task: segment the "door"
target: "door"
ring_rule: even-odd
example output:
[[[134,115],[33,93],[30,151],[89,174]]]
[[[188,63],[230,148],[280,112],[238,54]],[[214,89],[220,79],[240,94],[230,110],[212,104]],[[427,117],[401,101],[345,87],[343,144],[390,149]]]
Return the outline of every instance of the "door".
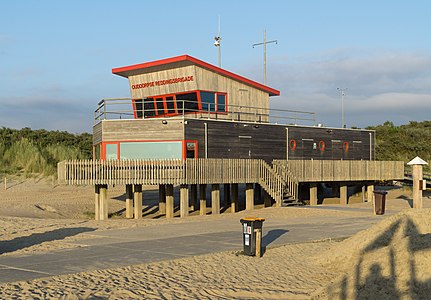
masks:
[[[242,159],[250,159],[252,156],[252,137],[250,136],[239,136],[238,139],[239,137],[238,157]]]

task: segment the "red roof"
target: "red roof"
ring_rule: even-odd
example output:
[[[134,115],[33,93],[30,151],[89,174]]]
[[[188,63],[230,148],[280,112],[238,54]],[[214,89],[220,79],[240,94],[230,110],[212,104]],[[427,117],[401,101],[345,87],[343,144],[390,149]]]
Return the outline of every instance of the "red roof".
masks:
[[[266,92],[271,96],[280,96],[280,91],[267,86],[256,82],[218,67],[205,62],[195,58],[188,55],[182,55],[180,56],[149,62],[128,66],[116,68],[112,69],[112,73],[121,76],[128,78],[129,77],[137,74],[141,74],[143,70],[153,69],[155,70],[159,67],[164,66],[169,67],[169,65],[173,65],[171,67],[176,67],[190,65],[197,65],[201,67],[233,79],[256,88]]]

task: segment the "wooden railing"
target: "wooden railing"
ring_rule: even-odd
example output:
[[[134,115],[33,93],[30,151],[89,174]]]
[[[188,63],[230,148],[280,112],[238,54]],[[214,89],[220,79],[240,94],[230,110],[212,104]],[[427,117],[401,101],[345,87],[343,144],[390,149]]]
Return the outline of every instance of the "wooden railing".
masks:
[[[397,180],[404,180],[404,162],[400,161],[367,161],[339,160],[286,160],[273,161],[275,165],[282,165],[292,173],[296,178],[298,182],[320,182],[343,181],[374,181]]]
[[[292,199],[298,199],[298,192],[299,182],[296,176],[289,170],[288,165],[286,160],[274,160],[273,163],[273,168],[275,172],[281,176],[284,181],[285,181],[287,190]]]

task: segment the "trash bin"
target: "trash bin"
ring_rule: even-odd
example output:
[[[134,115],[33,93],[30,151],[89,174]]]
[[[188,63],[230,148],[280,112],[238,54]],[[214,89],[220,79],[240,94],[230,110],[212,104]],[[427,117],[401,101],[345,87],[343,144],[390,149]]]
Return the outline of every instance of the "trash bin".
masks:
[[[261,254],[261,248],[262,226],[265,219],[263,218],[247,217],[240,220],[243,230],[243,251],[245,255],[254,256],[257,254],[260,256]],[[260,245],[255,245],[258,243]]]
[[[385,212],[385,204],[387,191],[374,191],[374,211],[375,215],[383,215]]]

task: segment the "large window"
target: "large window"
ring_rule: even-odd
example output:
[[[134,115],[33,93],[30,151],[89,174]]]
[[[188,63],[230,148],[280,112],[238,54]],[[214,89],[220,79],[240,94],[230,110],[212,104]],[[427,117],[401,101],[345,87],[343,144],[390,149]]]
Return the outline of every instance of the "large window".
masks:
[[[106,154],[105,156],[106,160],[114,160],[118,159],[118,146],[115,142],[115,144],[106,144]]]
[[[227,106],[227,94],[225,93],[205,91],[194,91],[196,92],[181,93],[170,95],[164,95],[142,99],[133,100],[135,114],[135,118],[143,118],[158,117],[180,115],[190,113],[204,112],[219,113],[225,113],[228,111]]]

